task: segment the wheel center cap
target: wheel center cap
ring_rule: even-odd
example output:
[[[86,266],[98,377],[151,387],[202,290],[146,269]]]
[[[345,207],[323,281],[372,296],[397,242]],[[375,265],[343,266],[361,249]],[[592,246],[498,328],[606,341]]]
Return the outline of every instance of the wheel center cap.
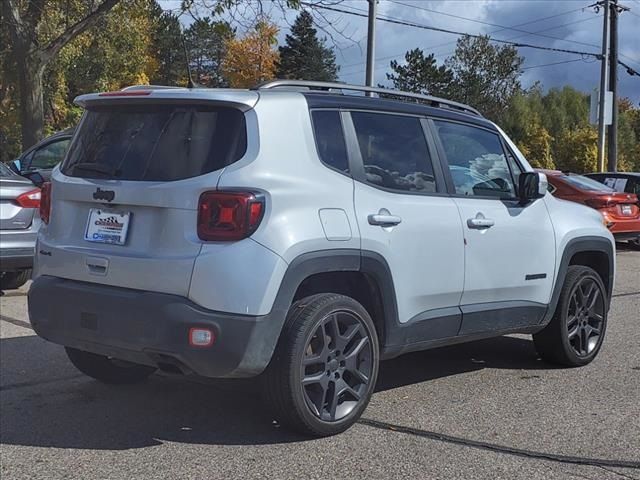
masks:
[[[328,363],[328,369],[332,372],[334,372],[338,369],[339,363],[335,358]]]

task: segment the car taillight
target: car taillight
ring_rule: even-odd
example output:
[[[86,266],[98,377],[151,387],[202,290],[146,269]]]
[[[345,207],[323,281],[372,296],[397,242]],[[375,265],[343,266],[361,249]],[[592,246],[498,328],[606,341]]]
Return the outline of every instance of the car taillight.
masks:
[[[212,191],[205,192],[200,196],[198,208],[198,217],[197,230],[199,239],[207,241],[224,241],[239,240],[249,236],[258,228],[264,213],[264,200],[249,192],[222,192]]]
[[[18,196],[15,200],[17,204],[24,208],[39,208],[41,203],[41,189],[37,188],[26,192]]]
[[[49,223],[51,212],[51,192],[52,186],[50,182],[45,182],[41,187],[40,214],[42,221],[47,224]]]
[[[606,198],[592,198],[587,200],[586,198],[585,203],[589,206],[596,209],[607,208],[616,205],[618,202],[614,200]]]

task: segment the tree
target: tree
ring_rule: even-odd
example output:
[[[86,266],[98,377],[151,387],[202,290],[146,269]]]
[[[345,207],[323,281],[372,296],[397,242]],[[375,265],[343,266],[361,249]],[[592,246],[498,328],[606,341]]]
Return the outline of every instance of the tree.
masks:
[[[182,41],[182,30],[178,17],[169,11],[163,11],[159,5],[155,4],[153,13],[154,25],[153,41],[151,47],[151,54],[156,62],[156,67],[154,72],[150,79],[151,84],[168,85],[177,85],[181,83],[186,83],[186,61]]]
[[[258,23],[253,30],[248,33],[242,38],[233,38],[227,41],[226,48],[226,54],[222,63],[222,71],[230,86],[236,88],[248,88],[263,81],[274,78],[279,53],[274,48],[277,42],[276,36],[278,31],[277,26],[265,20]]]
[[[197,20],[185,31],[185,36],[194,82],[200,85],[210,87],[222,87],[228,86],[222,74],[222,64],[228,42],[235,36],[235,32],[227,22],[222,21],[216,22],[207,17]]]
[[[598,135],[594,128],[588,127],[579,127],[572,130],[568,129],[563,130],[556,142],[555,151],[555,159],[557,167],[562,170],[567,170],[578,173],[594,172],[597,167],[597,141]]]
[[[58,54],[63,47],[83,32],[93,26],[121,0],[103,0],[94,9],[95,2],[88,0],[81,2],[80,8],[68,8],[69,14],[60,20],[53,12],[59,12],[61,5],[47,0],[32,0],[28,2],[20,2],[16,0],[2,0],[4,24],[8,30],[13,46],[11,53],[15,60],[20,96],[20,113],[22,136],[22,147],[26,148],[36,143],[43,135],[44,125],[43,78],[45,69]]]
[[[526,130],[523,138],[516,143],[525,157],[534,168],[554,169],[556,167],[552,155],[552,138],[548,131],[542,126],[538,120],[535,119],[526,123]]]
[[[499,121],[506,110],[512,98],[522,90],[520,81],[521,69],[524,59],[518,55],[517,49],[512,46],[496,46],[491,44],[489,36],[476,37],[464,36],[458,40],[454,55],[445,61],[446,67],[452,71],[454,78],[451,84],[451,97],[461,102],[472,105],[493,121]]]
[[[453,78],[453,73],[443,65],[438,67],[433,53],[426,56],[421,49],[417,48],[409,51],[405,55],[405,64],[401,65],[395,60],[391,61],[390,66],[394,73],[387,73],[387,79],[392,81],[395,89],[412,92],[443,97],[449,97]]]
[[[335,54],[333,50],[325,46],[325,39],[318,39],[316,30],[313,26],[313,16],[304,9],[297,17],[291,29],[291,33],[285,36],[285,45],[279,47],[280,58],[277,67],[277,77],[290,79],[324,81],[333,81],[337,80],[338,67],[335,62]]]

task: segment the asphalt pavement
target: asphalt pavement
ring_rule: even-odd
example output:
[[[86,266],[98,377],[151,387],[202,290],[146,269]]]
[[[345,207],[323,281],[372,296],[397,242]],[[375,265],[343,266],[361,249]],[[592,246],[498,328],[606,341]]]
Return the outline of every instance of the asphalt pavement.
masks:
[[[264,406],[251,381],[205,382],[155,375],[145,384],[121,387],[105,386],[76,372],[62,349],[35,336],[27,319],[25,290],[6,293],[0,300],[0,479],[238,479],[261,478],[321,479],[396,478],[437,479],[640,479],[640,253],[622,248],[617,255],[618,272],[605,343],[599,357],[589,366],[575,369],[554,368],[538,359],[529,336],[511,336],[406,355],[382,364],[377,390],[361,421],[346,433],[330,438],[310,440],[290,433],[279,426]]]

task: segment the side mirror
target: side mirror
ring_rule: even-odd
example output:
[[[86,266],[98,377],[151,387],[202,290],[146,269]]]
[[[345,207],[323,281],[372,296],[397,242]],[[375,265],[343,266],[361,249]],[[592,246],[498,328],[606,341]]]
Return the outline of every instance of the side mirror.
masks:
[[[521,204],[526,204],[536,199],[544,197],[547,191],[548,183],[546,175],[539,172],[522,172],[519,177],[519,187],[518,191]]]
[[[20,173],[21,167],[21,163],[19,159],[16,159],[6,164],[10,170],[19,175]]]
[[[30,171],[25,172],[22,172],[22,176],[30,180],[35,186],[40,187],[41,187],[45,180],[39,172],[35,171]]]

